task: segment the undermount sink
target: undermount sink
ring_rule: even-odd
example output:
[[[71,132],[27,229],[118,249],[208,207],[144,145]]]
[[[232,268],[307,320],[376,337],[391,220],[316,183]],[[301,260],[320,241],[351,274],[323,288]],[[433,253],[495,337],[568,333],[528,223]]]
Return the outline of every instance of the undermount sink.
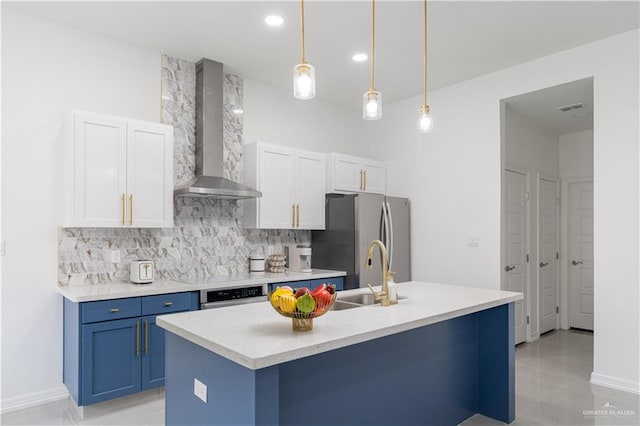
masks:
[[[360,293],[362,294],[349,295],[345,296],[339,295],[332,308],[334,310],[342,310],[355,308],[370,305],[379,304],[381,300],[375,300],[373,294],[369,293]],[[404,299],[407,297],[398,295],[398,300]]]

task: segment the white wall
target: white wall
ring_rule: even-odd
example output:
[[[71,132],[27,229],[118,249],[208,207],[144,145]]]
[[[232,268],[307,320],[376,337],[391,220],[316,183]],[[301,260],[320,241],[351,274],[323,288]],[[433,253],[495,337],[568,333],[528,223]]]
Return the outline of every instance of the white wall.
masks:
[[[563,178],[593,177],[593,129],[586,131],[564,134],[559,136],[559,166],[560,176]]]
[[[535,265],[539,265],[538,252],[538,225],[537,221],[538,201],[538,177],[557,178],[559,174],[559,163],[558,136],[526,118],[514,112],[507,103],[505,110],[504,120],[505,130],[505,142],[504,153],[507,166],[529,173],[529,186],[528,190],[530,194],[528,206],[529,234],[528,252],[530,256],[529,273],[528,314],[531,320],[527,340],[535,340],[539,334],[539,308],[538,269]]]
[[[594,381],[640,391],[639,340],[640,336],[639,281],[639,186],[638,117],[639,33],[635,30],[431,92],[428,100],[436,120],[434,132],[426,136],[415,132],[416,115],[422,102],[419,96],[386,106],[381,122],[366,123],[365,132],[368,150],[388,159],[388,191],[412,198],[412,254],[413,278],[420,280],[439,281],[494,288],[500,288],[501,145],[500,99],[594,76],[594,128],[595,209],[598,213],[595,218],[595,288]],[[479,248],[468,248],[466,237],[473,234],[479,237]]]
[[[61,157],[64,114],[72,107],[159,122],[161,55],[56,25],[3,8],[2,13],[2,202],[3,206],[2,233],[7,245],[7,254],[2,259],[2,411],[43,399],[52,398],[67,394],[62,382],[62,298],[56,294],[57,275],[57,229],[56,212],[60,210],[62,201]]]
[[[339,152],[356,155],[360,155],[360,147],[362,123],[360,111],[325,102],[319,99],[308,101],[294,99],[290,92],[251,80],[244,79],[244,122],[243,137],[246,144],[257,140],[319,152]]]

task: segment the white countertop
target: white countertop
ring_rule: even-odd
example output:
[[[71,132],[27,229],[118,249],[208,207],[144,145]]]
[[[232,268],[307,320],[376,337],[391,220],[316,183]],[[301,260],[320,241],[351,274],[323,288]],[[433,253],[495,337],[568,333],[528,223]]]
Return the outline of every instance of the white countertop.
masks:
[[[414,281],[398,284],[398,295],[407,297],[395,305],[386,308],[379,305],[365,306],[347,310],[331,311],[314,320],[314,329],[308,332],[292,332],[292,319],[281,316],[266,302],[160,316],[156,320],[160,327],[248,368],[255,370],[416,328],[476,312],[522,299],[522,293]],[[337,296],[364,292],[369,292],[368,288],[342,292]]]
[[[211,289],[219,289],[245,287],[266,284],[345,276],[347,272],[318,269],[313,269],[312,273],[305,273],[289,271],[282,273],[264,273],[263,275],[243,274],[228,276],[213,277],[201,280],[195,280],[190,283],[171,280],[156,280],[149,284],[134,284],[130,282],[126,282],[91,284],[86,284],[74,286],[57,286],[57,292],[72,302],[83,302],[163,294]]]

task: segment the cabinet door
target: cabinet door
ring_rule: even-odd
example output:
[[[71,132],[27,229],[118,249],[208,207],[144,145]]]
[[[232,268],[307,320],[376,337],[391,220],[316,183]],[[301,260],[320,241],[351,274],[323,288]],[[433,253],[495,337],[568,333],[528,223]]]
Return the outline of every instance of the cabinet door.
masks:
[[[280,147],[274,146],[260,145],[259,160],[260,170],[258,179],[259,189],[263,195],[258,200],[258,228],[277,229],[293,229],[294,209],[293,187],[294,169],[294,156],[293,151]]]
[[[172,127],[160,124],[128,120],[127,125],[127,219],[127,226],[140,227],[173,227],[173,132]]]
[[[143,333],[142,334],[142,359],[141,372],[142,376],[141,383],[141,388],[143,391],[157,387],[163,386],[165,382],[165,334],[163,329],[156,325],[156,316],[147,316],[142,318]]]
[[[363,170],[365,171],[364,180],[364,184],[365,192],[372,193],[385,194],[386,190],[386,167],[385,163],[373,160],[365,159],[363,165]]]
[[[82,325],[82,406],[138,392],[141,388],[140,362],[141,350],[140,344],[141,330],[140,318],[124,319]]]
[[[325,229],[325,173],[326,167],[324,154],[308,152],[298,152],[296,155],[294,184],[295,192],[295,200],[298,210],[298,218],[299,222],[297,228],[304,229],[313,229],[318,230]]]
[[[362,165],[359,158],[340,154],[332,154],[331,159],[332,163],[331,168],[333,188],[329,188],[329,192],[361,192],[363,189],[363,178],[362,174],[363,170]]]
[[[123,226],[123,199],[126,189],[126,120],[89,113],[76,113],[74,117],[74,134],[69,143],[73,143],[73,194],[69,205],[64,208],[72,208],[72,214],[67,216],[67,226],[113,227]]]

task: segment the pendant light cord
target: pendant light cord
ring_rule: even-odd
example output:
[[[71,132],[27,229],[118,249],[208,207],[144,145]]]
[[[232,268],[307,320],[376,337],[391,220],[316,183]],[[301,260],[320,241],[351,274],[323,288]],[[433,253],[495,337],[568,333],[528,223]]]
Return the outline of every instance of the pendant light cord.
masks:
[[[374,55],[375,49],[375,0],[372,0],[372,24],[371,47],[371,84],[370,91],[375,91],[374,78],[374,71],[375,53]]]
[[[305,56],[305,47],[304,16],[304,0],[301,0],[301,63],[306,63]]]
[[[424,0],[424,47],[423,66],[424,72],[423,76],[424,90],[424,106],[427,106],[427,0]]]

